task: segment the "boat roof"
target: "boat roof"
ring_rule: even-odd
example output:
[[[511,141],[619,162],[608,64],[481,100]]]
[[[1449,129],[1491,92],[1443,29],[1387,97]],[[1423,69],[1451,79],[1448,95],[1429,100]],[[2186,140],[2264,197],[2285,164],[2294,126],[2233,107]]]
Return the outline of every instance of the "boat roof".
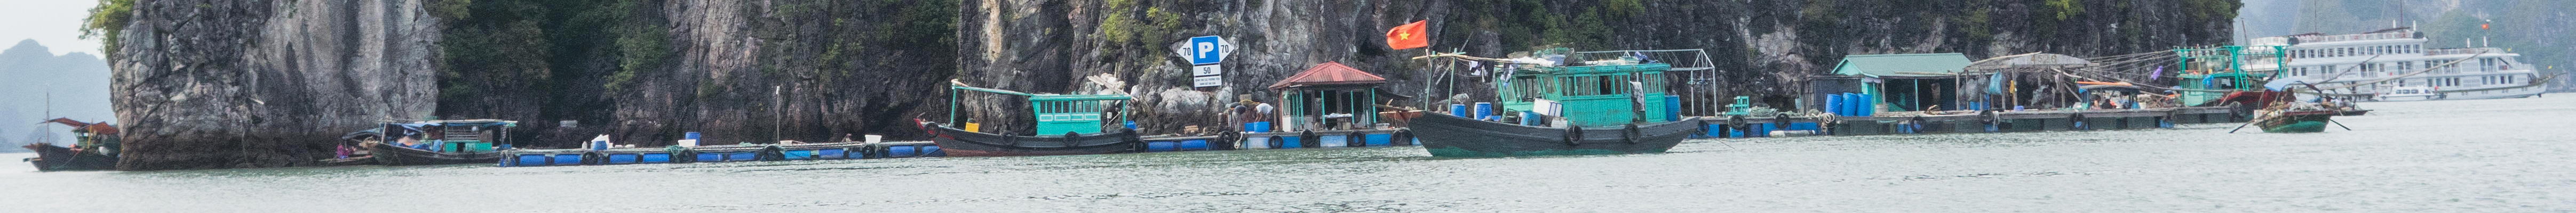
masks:
[[[1952,77],[1945,74],[1957,74],[1970,65],[1971,61],[1960,53],[1928,53],[1926,54],[1892,54],[1870,55],[1853,55],[1845,56],[1835,68],[1833,73],[1837,75],[1879,77]],[[1928,75],[1924,73],[1934,73],[1946,75]]]
[[[1352,68],[1337,62],[1327,62],[1316,65],[1271,85],[1267,88],[1274,90],[1286,88],[1338,85],[1372,85],[1384,83],[1388,80],[1380,76]]]

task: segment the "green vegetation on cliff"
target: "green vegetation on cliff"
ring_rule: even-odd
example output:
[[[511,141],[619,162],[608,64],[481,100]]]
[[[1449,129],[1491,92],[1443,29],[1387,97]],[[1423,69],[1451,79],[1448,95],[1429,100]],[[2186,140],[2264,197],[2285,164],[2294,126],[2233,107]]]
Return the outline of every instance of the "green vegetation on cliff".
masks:
[[[91,9],[89,16],[85,18],[81,30],[83,38],[95,38],[100,39],[103,45],[103,54],[114,56],[121,40],[119,35],[131,21],[136,0],[99,0],[99,5]]]

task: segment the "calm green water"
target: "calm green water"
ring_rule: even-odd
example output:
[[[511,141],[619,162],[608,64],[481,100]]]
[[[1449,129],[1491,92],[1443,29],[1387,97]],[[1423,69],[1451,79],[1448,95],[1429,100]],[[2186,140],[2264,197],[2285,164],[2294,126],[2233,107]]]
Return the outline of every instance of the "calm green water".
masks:
[[[1674,153],[1612,156],[1467,159],[1432,159],[1418,147],[1197,152],[1083,156],[962,158],[517,168],[495,168],[479,165],[420,167],[352,167],[139,172],[36,172],[19,162],[0,163],[0,212],[824,212],[828,211],[947,212],[1785,212],[2176,212],[2239,211],[2576,212],[2576,124],[2576,97],[2369,104],[2374,115],[2340,119],[2356,130],[2309,134],[2224,133],[2236,125],[2192,125],[2166,130],[1700,140],[1682,144]]]

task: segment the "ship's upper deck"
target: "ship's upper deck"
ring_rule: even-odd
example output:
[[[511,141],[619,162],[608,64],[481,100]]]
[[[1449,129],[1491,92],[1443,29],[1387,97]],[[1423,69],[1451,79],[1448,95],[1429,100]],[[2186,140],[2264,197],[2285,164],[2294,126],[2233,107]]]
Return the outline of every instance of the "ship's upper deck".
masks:
[[[2331,35],[2315,33],[2257,38],[2249,41],[2250,45],[2261,46],[2286,46],[2302,44],[2336,42],[2382,40],[2422,39],[2421,35],[2411,28],[2393,28],[2364,33]]]

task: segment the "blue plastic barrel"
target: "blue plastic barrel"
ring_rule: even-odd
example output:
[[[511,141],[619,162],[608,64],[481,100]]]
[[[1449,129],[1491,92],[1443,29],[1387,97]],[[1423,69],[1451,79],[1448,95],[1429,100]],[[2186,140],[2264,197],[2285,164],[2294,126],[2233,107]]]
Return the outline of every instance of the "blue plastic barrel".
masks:
[[[782,153],[784,158],[787,160],[803,160],[812,159],[815,154],[815,150],[787,150]]]
[[[1208,145],[1210,141],[1206,140],[1185,140],[1180,142],[1180,150],[1188,151],[1193,150],[1211,150]]]
[[[1151,142],[1147,142],[1147,147],[1146,151],[1151,152],[1159,152],[1178,151],[1178,143],[1170,141],[1153,141]]]
[[[575,165],[580,164],[581,160],[581,154],[556,154],[553,160],[552,165]]]
[[[1392,146],[1392,133],[1380,133],[1378,134],[1370,134],[1364,135],[1365,139],[1365,146],[1379,147],[1380,146]]]
[[[666,163],[670,162],[670,154],[664,153],[647,153],[642,155],[641,163]]]
[[[1489,118],[1494,116],[1493,104],[1489,102],[1476,102],[1475,105],[1475,115],[1479,118]]]
[[[1825,107],[1827,112],[1839,115],[1856,116],[1856,114],[1851,113],[1845,105],[1845,94],[1836,94],[1834,95],[1829,95],[1825,96]]]
[[[1534,112],[1530,112],[1524,111],[1522,113],[1521,120],[1520,124],[1526,126],[1538,126],[1544,118],[1539,114]]]
[[[614,154],[608,156],[607,163],[610,164],[628,164],[635,163],[639,162],[639,156],[636,154]]]
[[[609,141],[602,140],[600,141],[591,141],[591,150],[604,150],[610,147]]]
[[[887,157],[901,158],[902,157],[914,157],[917,155],[915,146],[891,146],[887,148]]]
[[[519,155],[517,159],[515,166],[541,166],[547,164],[548,160],[544,155]]]
[[[1255,122],[1247,123],[1246,128],[1249,132],[1262,133],[1270,132],[1272,124],[1272,122],[1262,121],[1264,122]]]
[[[819,154],[821,159],[847,159],[846,153],[847,149],[835,148],[833,149],[827,149],[817,150]]]
[[[1470,117],[1470,111],[1468,111],[1467,105],[1461,104],[1451,104],[1450,107],[1450,111],[1453,116],[1465,117],[1473,119],[1475,117]]]
[[[684,138],[685,139],[701,139],[701,133],[697,132],[686,132]]]
[[[1137,123],[1133,121],[1124,121],[1124,127],[1128,129],[1137,129]]]
[[[1681,103],[1682,103],[1680,96],[1674,95],[1667,95],[1665,104],[1667,118],[1666,121],[1677,121],[1682,120],[1681,112],[1683,111]]]

